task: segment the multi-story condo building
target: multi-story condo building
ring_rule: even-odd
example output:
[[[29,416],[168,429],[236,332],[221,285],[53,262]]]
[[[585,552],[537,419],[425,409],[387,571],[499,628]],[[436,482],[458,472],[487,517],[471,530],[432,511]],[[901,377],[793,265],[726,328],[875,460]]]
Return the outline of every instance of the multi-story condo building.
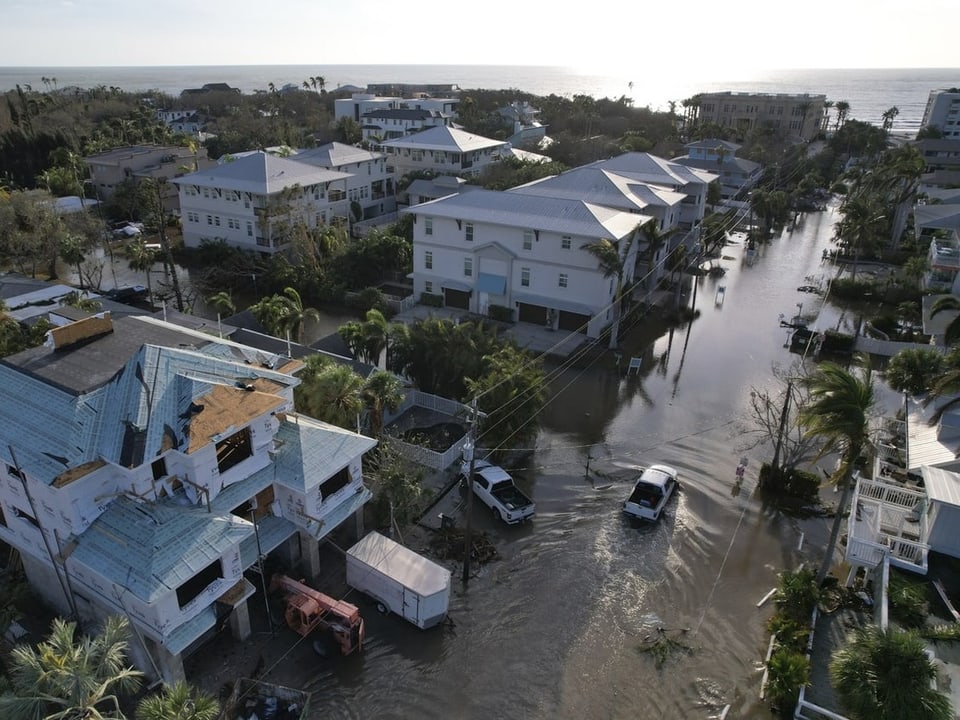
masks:
[[[960,88],[945,89],[935,90],[930,92],[921,123],[921,128],[931,127],[939,129],[945,139],[960,139]]]
[[[449,126],[452,122],[452,117],[436,111],[409,109],[382,109],[365,113],[361,118],[361,131],[363,140],[377,143],[406,136],[432,127]]]
[[[223,241],[232,246],[267,253],[282,251],[288,247],[290,227],[297,223],[304,223],[308,228],[348,219],[347,182],[351,175],[291,159],[276,157],[266,152],[255,152],[206,170],[176,178],[182,212],[184,245],[196,248],[206,241]]]
[[[409,136],[384,142],[378,148],[388,155],[388,165],[399,176],[416,171],[427,171],[437,174],[446,174],[466,177],[479,175],[485,167],[502,159],[510,148],[509,143],[483,137],[450,127],[436,127]]]
[[[372,93],[354,93],[351,98],[343,98],[334,100],[334,110],[335,122],[346,116],[361,124],[363,116],[374,111],[403,109],[427,111],[452,120],[456,119],[456,108],[460,100],[452,97],[431,97],[427,95],[423,95],[416,97],[382,96]]]
[[[739,137],[743,137],[752,130],[766,126],[787,138],[810,141],[819,133],[822,121],[826,96],[818,94],[798,94],[738,93],[727,91],[700,94],[699,119],[700,124],[715,124],[721,127],[734,129]]]
[[[721,184],[721,199],[735,198],[754,186],[762,174],[762,168],[759,163],[739,158],[736,154],[741,146],[733,142],[717,139],[706,139],[686,144],[687,155],[673,158],[673,162],[717,174]]]
[[[42,598],[63,613],[94,624],[111,614],[124,615],[132,622],[131,659],[145,673],[169,683],[184,678],[183,657],[228,622],[238,639],[251,635],[248,598],[261,590],[244,577],[245,571],[263,572],[263,556],[275,552],[313,579],[321,572],[318,542],[349,518],[357,519],[371,494],[363,485],[361,457],[377,444],[373,439],[295,413],[293,399],[300,362],[147,317],[111,318],[107,312],[52,329],[46,344],[0,360],[0,540],[18,550],[29,582]]]
[[[492,306],[501,306],[514,320],[534,323],[595,338],[613,321],[613,305],[617,289],[617,278],[604,276],[595,257],[583,247],[604,238],[620,248],[650,216],[618,210],[579,200],[476,189],[418,205],[403,211],[414,216],[413,284],[417,297],[423,293],[441,295],[445,305],[488,315]],[[624,258],[622,283],[632,283],[638,242],[631,242]]]
[[[354,146],[333,142],[316,148],[299,150],[291,157],[296,161],[347,174],[346,184],[348,201],[358,203],[362,209],[362,219],[369,219],[396,211],[395,182],[394,173],[388,170],[386,154],[362,149]]]

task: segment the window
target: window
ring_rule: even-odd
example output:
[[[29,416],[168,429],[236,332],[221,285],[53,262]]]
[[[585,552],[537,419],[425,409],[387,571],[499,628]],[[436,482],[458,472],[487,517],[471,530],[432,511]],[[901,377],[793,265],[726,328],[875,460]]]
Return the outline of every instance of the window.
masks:
[[[425,251],[424,261],[425,269],[433,269],[433,255],[432,251]]]
[[[424,292],[432,295],[433,291],[433,284],[431,281],[427,281],[426,283],[425,281]]]
[[[219,472],[222,474],[249,457],[253,455],[250,429],[245,427],[216,444],[216,450]]]
[[[464,258],[463,272],[464,276],[472,276],[472,256]]]
[[[561,245],[562,249],[567,250],[571,249],[572,240],[570,236],[562,236],[561,241]]]
[[[432,218],[425,218],[424,223],[424,229],[425,235],[430,236],[433,234],[433,222]]]
[[[473,223],[465,223],[465,240],[468,242],[472,242],[474,239],[474,227]]]
[[[218,227],[219,227],[221,223],[221,219],[220,216],[215,216],[214,221],[214,225]]]
[[[530,287],[530,268],[523,267],[521,270],[521,287]]]
[[[560,273],[558,279],[558,287],[563,288],[568,288],[568,273]]]
[[[181,609],[187,605],[204,591],[214,582],[222,578],[223,576],[220,559],[217,559],[205,568],[181,585],[176,591],[178,602]]]
[[[533,242],[533,232],[530,230],[525,230],[523,233],[523,242],[522,246],[524,250],[531,250]]]
[[[213,220],[211,215],[207,214],[209,215],[206,215],[206,220],[208,225],[212,225],[213,224]]]
[[[210,192],[209,188],[203,188],[203,197],[206,198],[210,198]]]
[[[349,484],[351,479],[349,471],[349,468],[343,468],[337,473],[320,484],[319,488],[322,500],[330,497]]]
[[[247,232],[247,236],[253,237],[253,225],[251,221],[248,221],[246,225]]]
[[[159,458],[151,463],[152,476],[155,481],[159,481],[168,475],[165,458]]]

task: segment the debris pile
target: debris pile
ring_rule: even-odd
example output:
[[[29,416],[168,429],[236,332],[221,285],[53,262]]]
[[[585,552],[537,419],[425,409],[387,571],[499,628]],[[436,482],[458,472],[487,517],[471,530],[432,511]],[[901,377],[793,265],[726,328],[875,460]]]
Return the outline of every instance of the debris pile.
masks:
[[[430,542],[432,551],[438,558],[446,560],[453,560],[462,562],[464,558],[465,540],[463,528],[443,528],[434,535]],[[480,565],[499,559],[499,553],[485,532],[473,532],[471,540],[471,562]]]

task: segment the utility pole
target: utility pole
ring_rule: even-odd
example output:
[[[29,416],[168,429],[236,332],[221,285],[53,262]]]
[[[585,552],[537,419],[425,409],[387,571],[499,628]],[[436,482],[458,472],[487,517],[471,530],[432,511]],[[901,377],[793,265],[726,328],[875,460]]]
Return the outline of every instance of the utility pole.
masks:
[[[464,447],[464,458],[468,465],[466,488],[467,492],[466,507],[466,520],[464,538],[464,555],[462,581],[465,585],[469,581],[472,550],[472,507],[474,494],[473,490],[477,433],[477,397],[473,397],[470,408],[470,423],[467,442]]]
[[[791,398],[793,379],[789,378],[784,401],[781,413],[774,454],[771,466],[772,470],[779,474],[779,467],[778,463],[787,422],[789,403]]]

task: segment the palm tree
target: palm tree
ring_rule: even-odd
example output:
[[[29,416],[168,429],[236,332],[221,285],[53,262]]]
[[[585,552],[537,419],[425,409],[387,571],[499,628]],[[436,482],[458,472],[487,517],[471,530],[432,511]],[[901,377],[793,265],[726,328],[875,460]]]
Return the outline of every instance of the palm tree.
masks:
[[[118,695],[137,691],[142,674],[125,664],[128,641],[128,623],[123,617],[107,617],[102,633],[95,637],[76,638],[76,624],[59,619],[54,620],[50,635],[35,648],[20,645],[11,652],[11,690],[0,697],[0,716],[8,720],[105,720],[109,718],[123,719]]]
[[[930,315],[931,319],[941,312],[948,311],[960,311],[960,304],[960,299],[953,295],[949,295],[938,298],[931,306]],[[948,346],[955,344],[960,338],[960,312],[949,322],[944,331],[944,343]]]
[[[160,694],[144,698],[138,705],[136,711],[136,720],[216,720],[221,710],[216,699],[197,690],[185,682],[179,681],[171,686],[164,686]]]
[[[841,453],[841,463],[833,478],[842,490],[824,560],[817,575],[818,585],[822,584],[830,569],[850,494],[851,479],[855,465],[868,439],[868,414],[876,401],[869,364],[864,365],[859,377],[849,372],[841,366],[831,362],[822,362],[815,372],[801,381],[809,393],[809,402],[801,411],[798,418],[806,437],[818,438],[824,442],[818,457],[838,449]]]
[[[949,698],[931,686],[937,675],[937,667],[925,652],[925,643],[915,632],[869,625],[854,631],[846,645],[834,652],[829,667],[831,681],[838,694],[843,710],[854,720],[951,720],[954,716]]]
[[[617,243],[605,238],[582,245],[581,249],[585,250],[595,257],[599,264],[599,268],[604,278],[616,277],[616,284],[613,307],[614,315],[611,331],[609,347],[614,350],[618,344],[618,336],[623,297],[623,284],[628,272],[627,262],[632,244],[640,226],[627,238]]]
[[[878,203],[876,197],[865,192],[848,196],[841,205],[842,218],[835,226],[834,239],[854,255],[851,279],[855,280],[860,256],[863,251],[872,249],[886,233],[886,212]]]
[[[228,290],[223,290],[212,295],[206,298],[207,304],[216,309],[219,314],[233,315],[236,311],[236,307],[232,297],[232,293]]]
[[[371,434],[375,437],[379,437],[382,432],[384,411],[396,412],[405,398],[403,382],[395,375],[389,372],[378,370],[371,374],[362,387],[361,395],[369,412],[369,422]]]
[[[839,130],[845,122],[847,114],[848,114],[850,107],[849,103],[843,100],[834,102],[834,106],[836,110],[836,119],[835,130]]]
[[[80,236],[73,234],[68,234],[61,239],[60,248],[60,257],[67,264],[76,266],[80,290],[84,290],[82,268],[82,264],[86,258],[84,252],[83,241]]]
[[[899,110],[895,105],[882,113],[882,128],[887,134],[891,130],[894,119],[899,114]]]
[[[310,363],[314,356],[309,356],[307,370],[304,374],[302,383],[295,392],[295,397],[298,401],[297,406],[305,413],[325,422],[346,428],[356,428],[357,419],[364,407],[361,393],[364,383],[363,379],[347,365],[331,362],[326,363],[314,362],[311,368]]]
[[[888,385],[895,390],[909,393],[913,395],[920,395],[932,389],[942,375],[945,364],[943,355],[937,350],[931,347],[919,347],[901,350],[891,358],[884,371],[884,375]]]
[[[148,303],[152,306],[153,301],[152,294],[152,283],[151,278],[152,268],[156,259],[156,251],[152,248],[148,247],[141,237],[128,246],[127,253],[129,260],[128,264],[130,269],[140,272],[144,272],[146,275]]]
[[[298,343],[303,344],[305,322],[308,318],[319,322],[320,316],[318,311],[311,307],[304,307],[300,294],[295,288],[286,287],[280,301],[283,311],[282,317],[280,321],[280,329],[286,333],[295,337]]]
[[[830,119],[830,108],[834,107],[834,102],[830,100],[826,100],[823,104],[823,117],[821,121],[820,130],[825,132],[829,129]]]

